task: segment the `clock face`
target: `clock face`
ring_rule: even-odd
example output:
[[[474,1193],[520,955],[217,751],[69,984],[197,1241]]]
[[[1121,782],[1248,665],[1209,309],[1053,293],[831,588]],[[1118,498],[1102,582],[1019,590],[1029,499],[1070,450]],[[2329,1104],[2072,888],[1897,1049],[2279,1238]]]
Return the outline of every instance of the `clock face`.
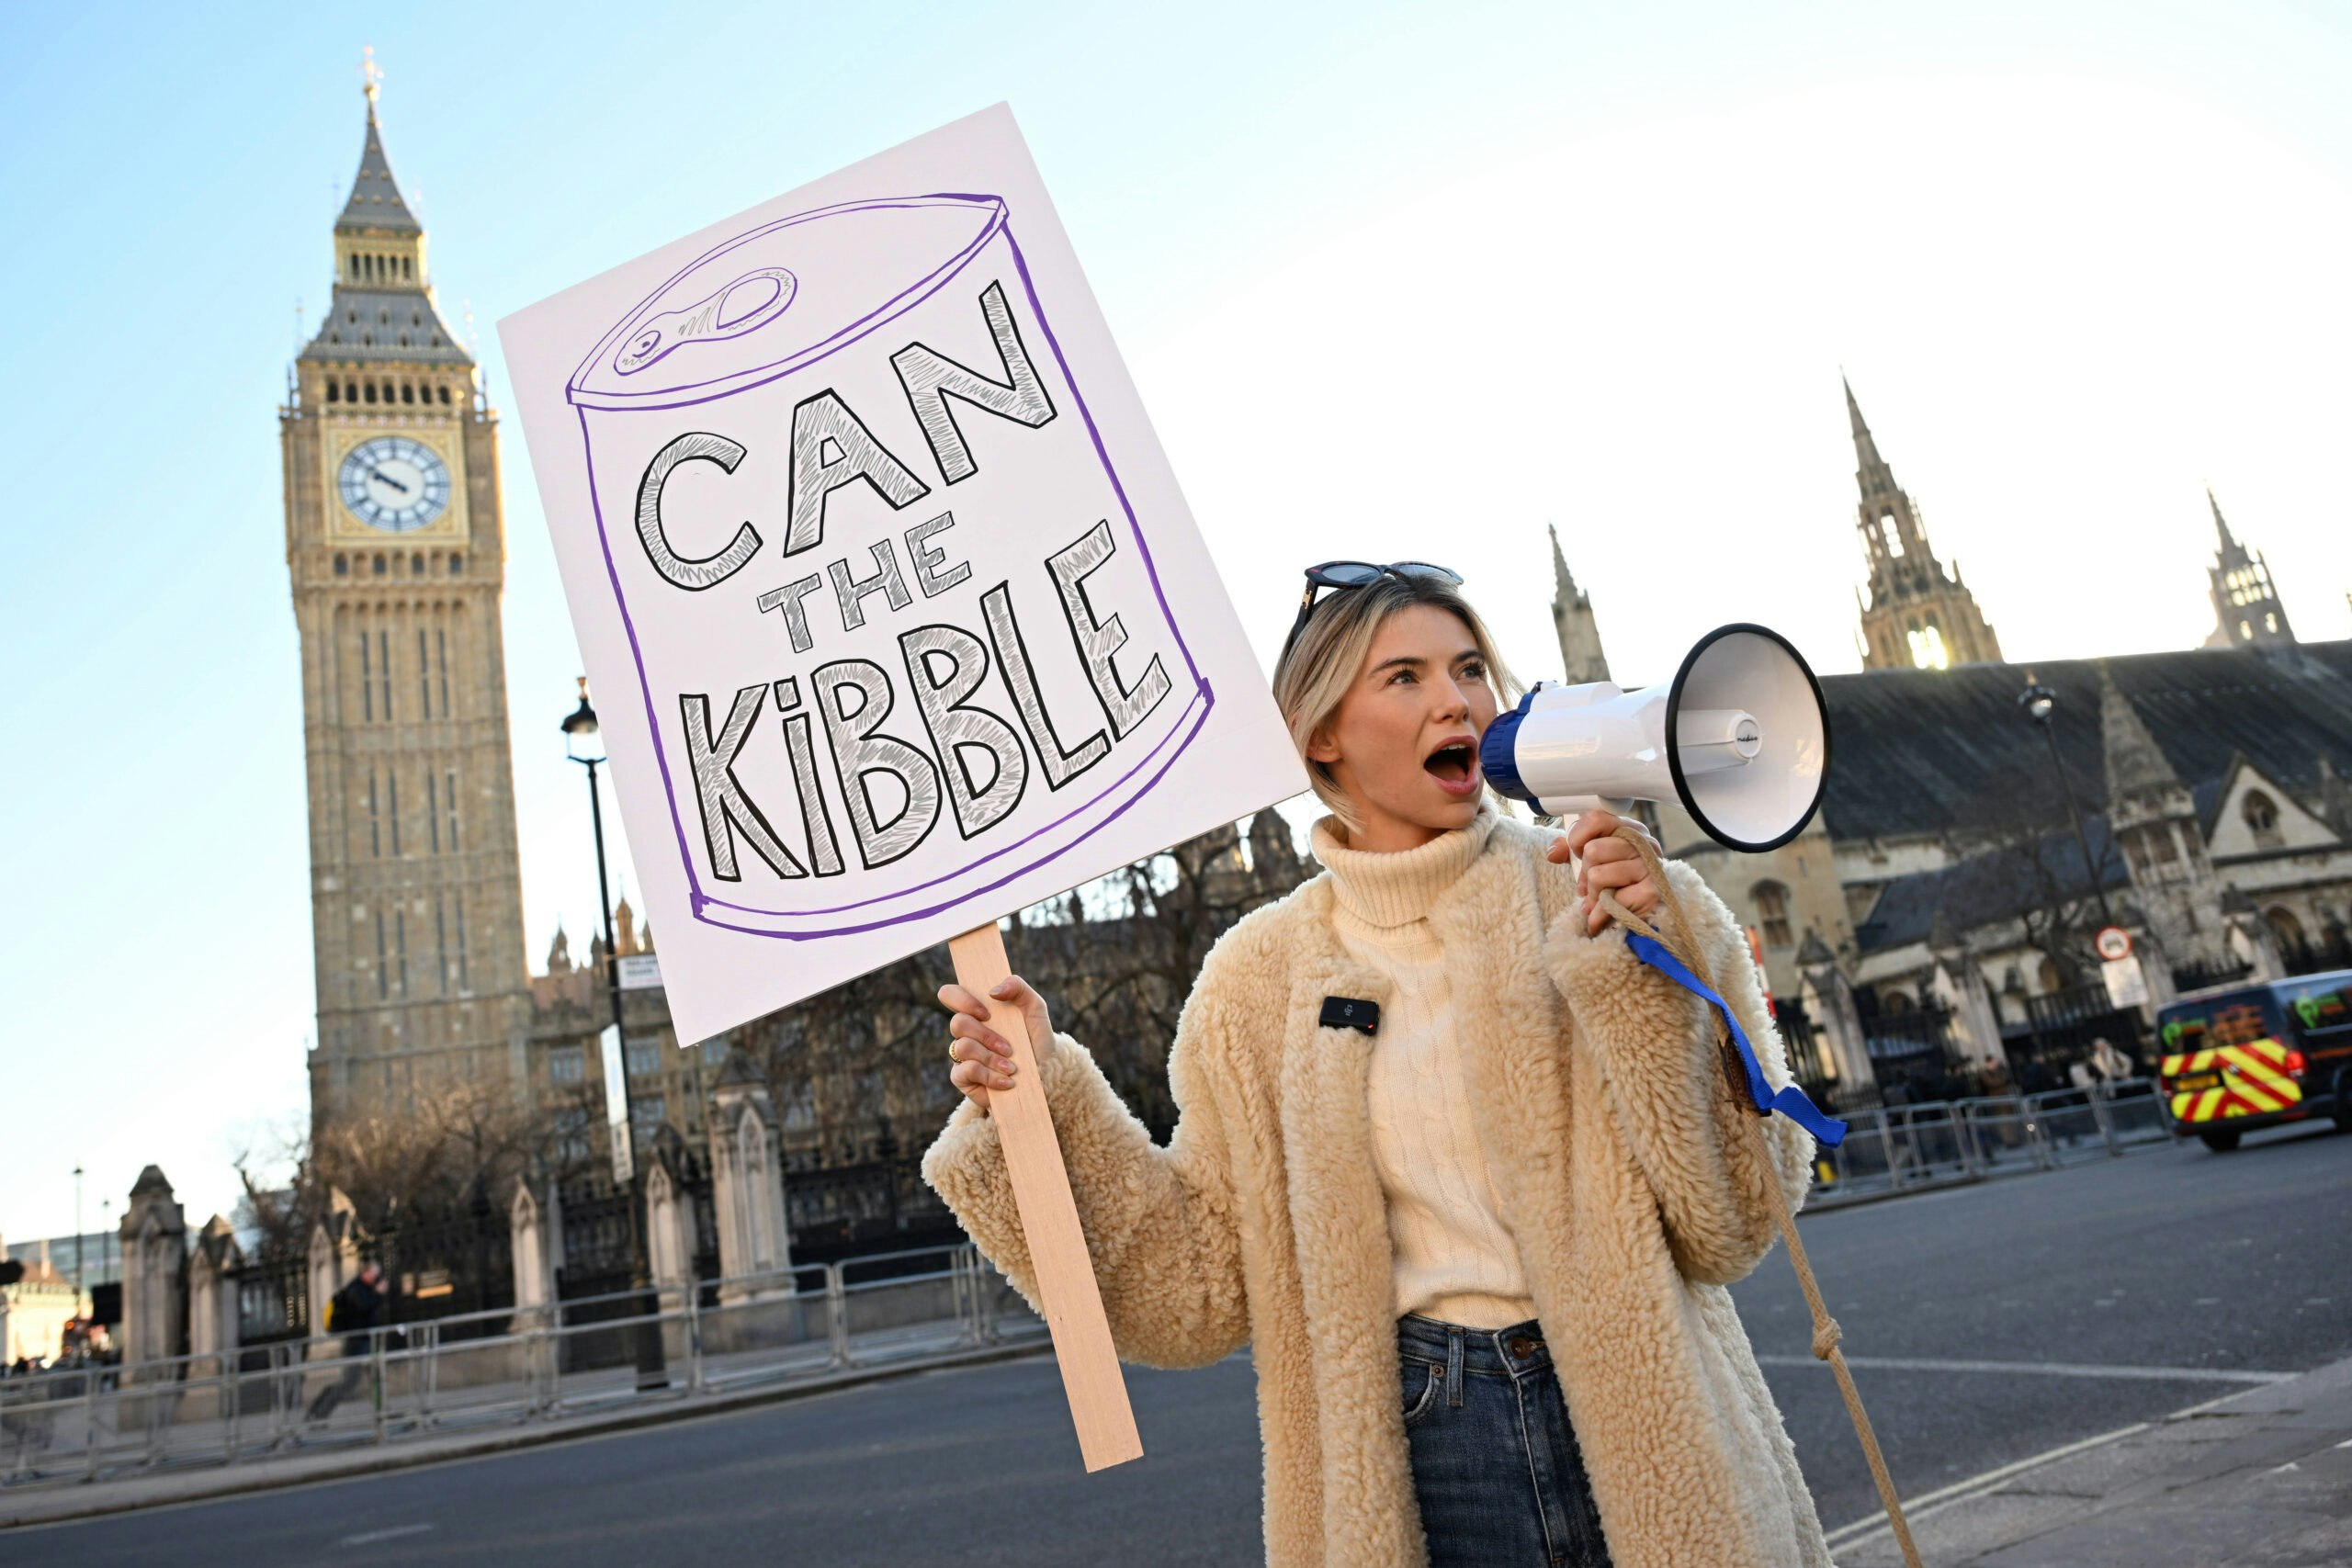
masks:
[[[338,473],[338,489],[344,506],[365,524],[385,532],[404,533],[422,528],[445,513],[450,496],[449,470],[437,453],[408,436],[387,436],[371,439],[352,449],[344,459]]]

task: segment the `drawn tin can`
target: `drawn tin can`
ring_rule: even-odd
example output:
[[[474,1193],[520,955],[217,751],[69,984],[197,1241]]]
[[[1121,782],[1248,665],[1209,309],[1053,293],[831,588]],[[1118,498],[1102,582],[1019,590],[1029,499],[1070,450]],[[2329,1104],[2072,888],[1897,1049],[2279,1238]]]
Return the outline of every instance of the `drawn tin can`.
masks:
[[[764,223],[697,256],[616,324],[570,378],[605,570],[628,639],[695,919],[786,939],[840,934],[929,916],[1044,868],[1131,807],[1198,733],[1213,699],[1161,591],[1148,537],[1025,266],[1005,201],[990,196],[937,195],[844,203]]]

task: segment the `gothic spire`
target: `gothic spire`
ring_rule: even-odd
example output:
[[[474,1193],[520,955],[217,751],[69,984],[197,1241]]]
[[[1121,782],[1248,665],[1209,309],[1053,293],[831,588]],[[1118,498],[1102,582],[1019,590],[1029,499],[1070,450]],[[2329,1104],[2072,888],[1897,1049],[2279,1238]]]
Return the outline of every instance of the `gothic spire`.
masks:
[[[1566,560],[1555,525],[1547,525],[1551,536],[1555,589],[1552,608],[1566,681],[1574,685],[1610,680],[1609,667],[1589,593],[1578,586]]]
[[[362,68],[363,90],[368,104],[363,153],[349,198],[336,224],[337,231],[362,230],[422,232],[422,225],[406,204],[395,182],[381,141],[377,106],[382,73],[373,62],[371,47]]]
[[[1886,466],[1876,448],[1874,439],[1860,411],[1849,383],[1841,370],[1841,381],[1849,414],[1849,423],[1858,456],[1859,474],[1865,476],[1886,469]],[[1871,487],[1865,479],[1864,488],[1867,492]],[[1889,474],[1887,482],[1891,488],[1892,479]]]
[[[1554,560],[1555,592],[1555,600],[1556,605],[1574,606],[1584,599],[1566,563],[1555,525],[1547,525]]]
[[[2292,644],[2296,638],[2262,552],[2248,549],[2232,532],[2209,486],[2206,492],[2217,532],[2218,545],[2214,563],[2207,569],[2218,623],[2206,646],[2215,647]]]
[[[2121,802],[2184,788],[2178,774],[2114,679],[2105,660],[2098,663],[2103,756],[2109,804],[2111,814]]]
[[[2232,534],[2210,486],[2207,486],[2206,492],[2220,541],[2221,553],[2226,558],[2240,547]]]

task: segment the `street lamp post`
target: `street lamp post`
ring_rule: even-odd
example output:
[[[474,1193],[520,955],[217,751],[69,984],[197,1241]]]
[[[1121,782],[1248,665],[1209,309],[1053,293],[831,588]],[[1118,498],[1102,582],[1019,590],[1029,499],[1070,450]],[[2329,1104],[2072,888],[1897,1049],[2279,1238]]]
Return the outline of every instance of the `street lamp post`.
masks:
[[[624,1110],[623,1126],[611,1135],[634,1138],[636,1106],[630,1078],[616,947],[609,897],[597,769],[606,759],[584,676],[579,679],[580,699],[577,708],[561,722],[569,758],[587,768],[604,935],[605,980],[618,1055]],[[625,1199],[629,1220],[632,1286],[637,1298],[636,1362],[639,1390],[665,1388],[668,1381],[657,1303],[652,1295],[641,1172],[633,1152]]]
[[[76,1295],[75,1314],[77,1317],[84,1315],[85,1308],[82,1297],[85,1284],[84,1267],[83,1179],[85,1174],[84,1168],[77,1164],[73,1172],[75,1182],[75,1241],[74,1284]]]
[[[2046,741],[2077,841],[2106,926],[2116,924],[2104,890],[2103,865],[2093,858],[2083,822],[2056,745],[2052,719],[2057,704],[2056,692],[2034,681],[2029,671],[2029,684],[2018,698],[2018,706],[2041,730]]]

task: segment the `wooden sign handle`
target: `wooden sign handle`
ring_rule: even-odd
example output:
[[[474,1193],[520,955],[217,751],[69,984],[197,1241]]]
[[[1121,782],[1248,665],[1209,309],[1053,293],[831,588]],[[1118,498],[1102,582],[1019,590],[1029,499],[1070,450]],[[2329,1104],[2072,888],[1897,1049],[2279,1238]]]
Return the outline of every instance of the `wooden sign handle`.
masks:
[[[1021,1010],[991,996],[990,989],[1012,973],[1001,932],[994,921],[951,939],[948,948],[958,982],[989,1006],[989,1026],[1011,1045],[1017,1068],[1013,1090],[991,1092],[988,1111],[998,1132],[1082,1455],[1088,1472],[1142,1457],[1141,1445],[1046,1099],[1036,1055]]]

